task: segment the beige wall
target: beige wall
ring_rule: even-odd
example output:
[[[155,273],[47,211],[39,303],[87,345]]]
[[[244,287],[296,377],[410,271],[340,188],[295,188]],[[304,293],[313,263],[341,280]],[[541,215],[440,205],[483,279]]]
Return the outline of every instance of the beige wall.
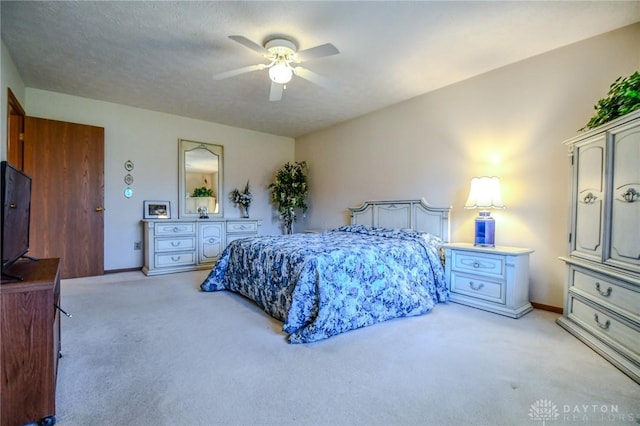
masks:
[[[233,188],[243,188],[249,179],[254,196],[251,212],[252,217],[262,218],[262,234],[280,234],[277,213],[270,204],[267,188],[276,170],[284,163],[294,159],[294,143],[293,139],[116,104],[34,89],[27,87],[25,110],[31,116],[105,127],[105,270],[112,270],[142,267],[142,251],[132,249],[134,242],[143,240],[141,223],[143,200],[167,200],[171,202],[172,218],[178,218],[178,138],[224,145],[224,191],[220,201],[224,203],[225,217],[240,217],[240,211],[229,201],[228,194]],[[127,186],[123,180],[126,173],[123,165],[128,159],[134,163],[132,188],[135,193],[131,199],[124,198],[123,191]]]
[[[570,175],[570,164],[562,141],[575,135],[593,113],[593,105],[607,93],[609,86],[617,77],[629,75],[640,68],[640,23],[547,53],[450,86],[296,140],[295,152],[297,161],[309,162],[311,194],[307,216],[296,226],[311,228],[330,228],[348,223],[347,206],[355,206],[368,199],[424,198],[435,206],[452,206],[452,241],[473,241],[473,223],[477,212],[463,209],[472,176],[495,175],[501,177],[503,198],[508,209],[492,212],[497,221],[496,244],[529,247],[535,250],[531,258],[531,281],[530,297],[533,302],[560,307],[563,303],[564,266],[557,258],[567,253]]]

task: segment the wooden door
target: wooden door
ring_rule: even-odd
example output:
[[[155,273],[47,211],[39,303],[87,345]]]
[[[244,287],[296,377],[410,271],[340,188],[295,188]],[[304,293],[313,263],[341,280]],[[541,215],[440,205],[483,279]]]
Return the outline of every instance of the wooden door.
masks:
[[[72,278],[104,274],[104,224],[103,211],[104,189],[104,128],[30,117],[26,117],[24,143],[24,170],[32,179],[30,246],[28,255],[39,258],[61,258],[61,278]]]
[[[25,112],[12,91],[8,88],[7,117],[7,161],[19,170],[23,170],[23,146],[24,128]]]

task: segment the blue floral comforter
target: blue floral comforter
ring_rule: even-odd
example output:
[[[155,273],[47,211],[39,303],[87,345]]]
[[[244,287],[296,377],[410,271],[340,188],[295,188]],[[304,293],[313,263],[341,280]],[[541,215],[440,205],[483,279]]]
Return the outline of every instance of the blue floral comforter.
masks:
[[[353,225],[318,234],[299,234],[245,238],[231,242],[201,286],[202,291],[230,290],[241,294],[254,301],[273,317],[284,322],[283,327],[291,344],[317,341],[347,331],[399,317],[419,315],[430,311],[437,303],[447,301],[449,295],[439,254],[440,240],[428,234],[407,230],[369,228],[359,225]]]

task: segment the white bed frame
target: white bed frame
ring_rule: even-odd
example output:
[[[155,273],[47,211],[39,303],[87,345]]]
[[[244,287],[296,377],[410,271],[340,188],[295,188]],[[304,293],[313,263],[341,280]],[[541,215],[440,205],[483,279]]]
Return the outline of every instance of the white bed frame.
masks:
[[[366,201],[359,207],[349,208],[352,225],[361,225],[388,228],[411,229],[432,234],[439,237],[445,242],[449,242],[450,234],[450,228],[449,215],[452,207],[432,207],[423,199],[418,200],[398,200]]]

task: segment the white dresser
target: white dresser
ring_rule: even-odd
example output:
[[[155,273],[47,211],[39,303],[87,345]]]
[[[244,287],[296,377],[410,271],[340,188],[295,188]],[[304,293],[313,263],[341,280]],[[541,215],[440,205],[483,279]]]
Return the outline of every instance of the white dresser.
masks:
[[[567,274],[564,312],[557,322],[635,380],[640,382],[640,110],[564,142],[569,150],[573,172],[571,222],[571,233],[569,237],[569,256],[562,258],[567,266]]]
[[[211,268],[229,242],[239,238],[259,235],[260,220],[246,219],[180,219],[174,220],[166,219],[142,220],[144,231],[144,264],[142,271],[147,275],[154,275]]]
[[[518,318],[531,311],[532,307],[529,301],[529,255],[533,250],[525,248],[507,247],[481,247],[468,243],[450,243],[442,245],[445,249],[445,273],[449,287],[451,301],[496,313],[514,318]]]

